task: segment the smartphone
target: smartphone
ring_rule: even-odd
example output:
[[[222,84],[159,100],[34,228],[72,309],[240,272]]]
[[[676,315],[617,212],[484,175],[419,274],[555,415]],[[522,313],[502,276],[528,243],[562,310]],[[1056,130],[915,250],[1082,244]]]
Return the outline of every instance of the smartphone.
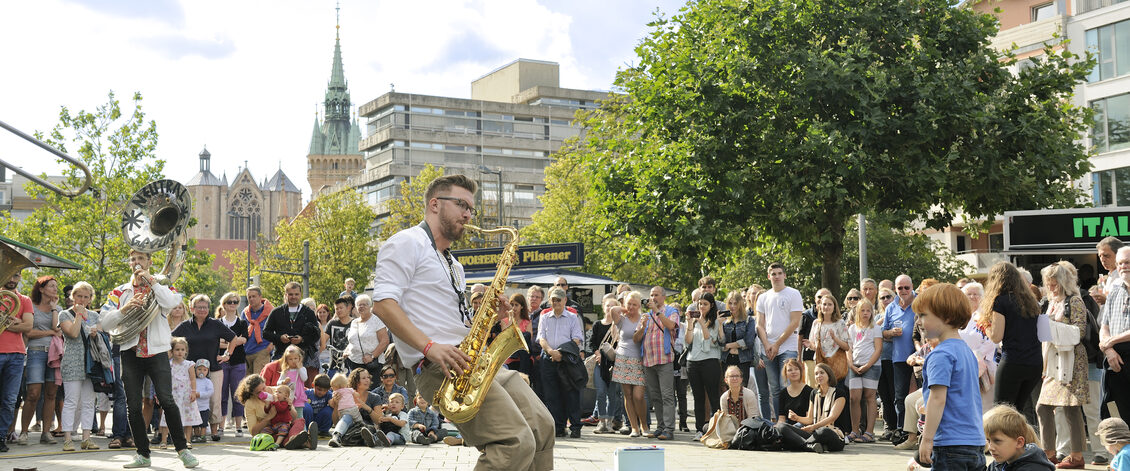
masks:
[[[719,317],[722,318],[730,317],[732,315],[731,311],[727,310],[724,310],[719,312]]]
[[[702,314],[698,311],[696,310],[690,312],[690,317],[693,318],[699,318],[701,315]]]

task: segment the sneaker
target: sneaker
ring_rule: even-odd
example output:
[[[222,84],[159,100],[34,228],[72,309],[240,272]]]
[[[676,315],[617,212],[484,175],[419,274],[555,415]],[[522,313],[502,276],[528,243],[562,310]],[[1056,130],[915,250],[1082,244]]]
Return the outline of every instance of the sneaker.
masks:
[[[911,440],[912,439],[907,439],[893,447],[897,450],[913,450],[918,449],[918,443],[917,439]]]
[[[448,436],[443,438],[444,443],[450,446],[463,446],[463,439],[460,437]]]
[[[823,445],[820,443],[815,443],[811,445],[810,449],[814,452],[820,454],[825,453],[825,449]]]
[[[316,450],[318,444],[319,428],[317,423],[312,423],[307,427],[308,439],[308,448],[311,450]]]
[[[283,447],[288,450],[292,450],[306,448],[309,440],[309,435],[304,429],[289,439]]]
[[[33,432],[39,432],[43,429],[41,429],[41,424],[39,423],[35,423],[30,427],[30,431]]]
[[[222,434],[215,434],[211,435],[212,442],[217,442],[221,440]]]
[[[367,427],[361,429],[361,434],[362,438],[366,446],[372,448],[377,446],[377,440],[375,436],[371,430]]]
[[[578,427],[578,429],[574,429],[570,431],[569,436],[569,438],[576,439],[582,438],[581,437],[581,431]]]
[[[339,434],[338,433],[334,433],[330,439],[328,443],[329,446],[334,448],[341,447],[340,438],[341,438]]]
[[[123,465],[123,468],[129,469],[136,468],[146,468],[151,467],[151,459],[147,457],[142,456],[137,454],[132,461]]]
[[[80,445],[80,449],[85,450],[98,450],[101,448],[95,444],[92,440],[83,440]]]
[[[610,431],[608,427],[608,420],[600,420],[596,429],[592,432],[595,434],[602,434],[606,433]]]
[[[182,450],[177,454],[182,463],[185,468],[195,468],[199,463],[198,461],[190,451],[186,450]]]
[[[17,445],[28,445],[29,435],[28,437],[28,432],[24,431],[25,432],[21,432],[16,441]]]
[[[68,452],[72,452],[76,450],[74,444],[73,440],[65,440],[63,444],[62,451]]]
[[[377,430],[374,435],[375,435],[376,439],[381,446],[386,447],[392,446],[391,440],[387,436],[383,431]]]
[[[1109,458],[1105,457],[1106,456],[1100,454],[1096,454],[1092,460],[1091,464],[1097,466],[1109,466],[1110,462]],[[1,452],[5,450],[0,450]]]
[[[49,432],[41,432],[40,444],[47,444],[51,445],[58,444],[58,440],[53,437]]]
[[[584,425],[595,425],[599,423],[600,419],[595,416],[591,416],[580,420],[580,422]]]
[[[623,426],[619,428],[618,432],[622,435],[628,435],[632,433],[632,428],[628,425],[623,425]]]
[[[153,436],[153,437],[150,441],[151,446],[152,445],[156,445],[160,443],[161,443],[161,438],[159,434],[157,434]]]
[[[8,452],[9,450],[8,446],[7,445],[4,441],[0,441],[0,453]]]
[[[242,426],[235,429],[235,437],[239,438],[243,437],[244,431],[243,427]]]

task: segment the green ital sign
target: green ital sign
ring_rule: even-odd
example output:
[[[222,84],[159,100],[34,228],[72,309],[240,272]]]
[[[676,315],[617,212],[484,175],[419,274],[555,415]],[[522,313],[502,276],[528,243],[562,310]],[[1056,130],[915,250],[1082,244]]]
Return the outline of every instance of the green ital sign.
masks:
[[[1130,236],[1130,216],[1124,216],[1086,217],[1076,217],[1072,218],[1073,226],[1073,234],[1075,239],[1089,239],[1097,237],[1105,237],[1109,236],[1120,237],[1125,237]]]

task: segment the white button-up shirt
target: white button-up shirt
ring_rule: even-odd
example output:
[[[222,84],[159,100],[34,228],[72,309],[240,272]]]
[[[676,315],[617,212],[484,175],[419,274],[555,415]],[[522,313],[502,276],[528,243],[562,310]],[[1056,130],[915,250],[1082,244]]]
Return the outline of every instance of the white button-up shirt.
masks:
[[[396,301],[412,323],[435,343],[458,345],[471,330],[464,324],[459,304],[459,298],[453,288],[452,277],[447,264],[433,245],[430,237],[420,225],[396,233],[381,246],[378,256],[373,297],[374,302],[390,299]],[[403,367],[412,368],[423,358],[422,353],[393,335]],[[459,290],[465,287],[463,266],[453,257],[454,284]]]

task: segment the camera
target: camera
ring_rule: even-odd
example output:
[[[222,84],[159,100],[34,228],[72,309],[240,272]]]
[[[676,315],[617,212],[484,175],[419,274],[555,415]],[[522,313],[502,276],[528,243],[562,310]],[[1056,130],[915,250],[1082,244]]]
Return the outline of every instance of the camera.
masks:
[[[702,315],[701,314],[700,312],[696,310],[697,311],[691,311],[690,313],[690,317],[693,318],[698,318]]]

